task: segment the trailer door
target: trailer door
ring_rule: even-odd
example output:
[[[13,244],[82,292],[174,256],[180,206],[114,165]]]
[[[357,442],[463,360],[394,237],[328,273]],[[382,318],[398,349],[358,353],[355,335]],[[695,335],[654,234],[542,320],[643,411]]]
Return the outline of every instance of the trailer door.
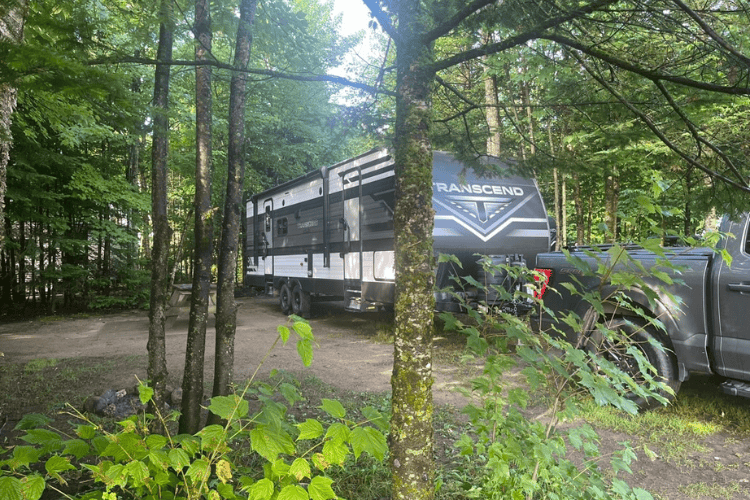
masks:
[[[266,278],[272,277],[274,272],[273,259],[273,200],[270,198],[264,201],[264,218],[262,230],[262,257]]]
[[[344,264],[345,280],[348,281],[361,279],[360,268],[360,249],[361,245],[360,234],[360,192],[359,177],[357,172],[351,172],[344,180],[344,219],[345,223],[344,248]]]
[[[343,180],[344,242],[343,262],[344,270],[344,292],[345,304],[348,309],[360,310],[361,304],[362,253],[361,226],[361,198],[362,194],[361,177],[361,169],[357,168],[344,174]]]

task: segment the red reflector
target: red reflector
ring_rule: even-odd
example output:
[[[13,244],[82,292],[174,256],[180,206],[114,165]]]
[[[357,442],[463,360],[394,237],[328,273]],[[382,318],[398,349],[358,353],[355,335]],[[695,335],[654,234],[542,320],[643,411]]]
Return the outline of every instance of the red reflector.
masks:
[[[534,275],[536,282],[541,282],[539,290],[534,292],[534,297],[538,299],[542,298],[546,292],[548,285],[552,275],[552,269],[543,269],[537,268],[534,270],[537,274]]]

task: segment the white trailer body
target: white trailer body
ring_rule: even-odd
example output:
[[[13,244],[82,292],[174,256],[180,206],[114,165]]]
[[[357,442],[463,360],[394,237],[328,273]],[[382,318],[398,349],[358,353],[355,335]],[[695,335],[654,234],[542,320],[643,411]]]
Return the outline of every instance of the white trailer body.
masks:
[[[346,308],[359,311],[372,310],[393,304],[395,293],[395,267],[393,214],[395,195],[394,162],[387,150],[378,149],[329,167],[325,167],[254,196],[247,202],[245,286],[263,288],[267,294],[279,293],[282,309],[286,312],[308,315],[312,298],[344,299]],[[464,272],[476,272],[477,255],[522,254],[533,263],[536,254],[550,249],[550,227],[542,199],[535,181],[519,177],[479,177],[447,153],[435,152],[434,156],[433,201],[435,212],[434,249],[436,253],[455,253],[465,264]],[[448,285],[452,271],[444,267],[438,270],[438,286]],[[449,296],[438,296],[439,308],[448,310]]]

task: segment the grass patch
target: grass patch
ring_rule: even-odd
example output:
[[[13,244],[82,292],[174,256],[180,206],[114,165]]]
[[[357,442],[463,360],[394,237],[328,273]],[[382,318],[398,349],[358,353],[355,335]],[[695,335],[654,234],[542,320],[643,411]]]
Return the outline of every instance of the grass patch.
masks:
[[[729,439],[744,439],[750,436],[750,410],[746,399],[727,396],[718,392],[715,378],[706,377],[685,386],[674,403],[664,408],[643,412],[636,416],[631,416],[610,407],[599,407],[592,401],[588,401],[583,404],[583,414],[585,419],[596,426],[640,438],[649,449],[656,448],[665,460],[681,465],[687,464],[686,456],[690,453],[705,453],[709,450],[702,444],[706,437],[722,433],[729,435]]]
[[[733,482],[727,485],[708,484],[703,482],[680,486],[678,490],[687,497],[694,498],[706,498],[732,500],[736,495],[742,491],[741,485],[737,482]]]

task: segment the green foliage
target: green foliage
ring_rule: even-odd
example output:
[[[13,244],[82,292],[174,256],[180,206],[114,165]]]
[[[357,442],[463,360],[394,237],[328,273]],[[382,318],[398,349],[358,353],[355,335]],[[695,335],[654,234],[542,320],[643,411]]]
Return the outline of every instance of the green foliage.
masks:
[[[570,313],[560,314],[549,331],[533,331],[526,320],[508,312],[530,303],[538,311],[554,315],[533,292],[537,276],[525,269],[513,266],[494,266],[491,259],[480,260],[487,273],[505,273],[511,286],[486,285],[470,278],[461,278],[460,282],[467,288],[482,290],[492,287],[495,293],[482,295],[501,297],[502,305],[481,303],[475,309],[465,304],[466,317],[461,318],[445,312],[442,316],[446,329],[460,331],[467,336],[467,357],[484,360],[483,374],[471,380],[471,387],[463,392],[475,402],[464,409],[472,428],[455,443],[459,452],[484,468],[481,478],[466,488],[466,498],[525,498],[566,499],[585,498],[652,499],[651,494],[639,488],[632,488],[618,475],[630,472],[630,464],[637,456],[628,444],[610,456],[603,456],[599,451],[597,434],[590,425],[581,422],[582,404],[606,405],[631,415],[638,413],[638,401],[666,402],[672,391],[655,373],[649,361],[622,330],[609,329],[605,311],[615,303],[619,314],[630,314],[644,319],[650,327],[659,328],[661,324],[627,299],[626,293],[633,285],[648,288],[645,276],[651,276],[650,282],[673,283],[673,276],[664,272],[666,263],[660,260],[652,272],[628,256],[624,248],[616,245],[603,254],[592,253],[594,266],[572,255],[568,264],[580,270],[583,276],[595,276],[615,288],[604,294],[597,291],[582,292],[571,285],[571,292],[581,294],[596,314],[582,319]],[[586,345],[585,334],[569,340],[567,331],[582,332],[596,331],[623,349],[637,361],[638,373],[630,373]],[[528,419],[526,413],[530,406],[545,415],[544,419]],[[525,382],[518,386],[516,375],[520,375]],[[603,319],[592,322],[600,313]],[[574,462],[571,453],[580,457]]]
[[[357,459],[364,453],[382,462],[387,448],[383,432],[387,430],[386,418],[374,408],[363,409],[364,420],[347,420],[345,408],[337,401],[325,399],[322,408],[330,418],[325,420],[312,419],[293,425],[287,414],[288,406],[301,399],[295,387],[281,379],[274,383],[248,383],[240,393],[210,399],[208,409],[226,421],[225,425],[209,425],[194,435],[151,434],[148,427],[154,419],[160,420],[165,430],[170,417],[162,414],[134,416],[117,423],[118,431],[109,432],[73,409],[71,415],[84,422],[76,428],[76,437],[71,438],[45,426],[51,421],[42,415],[27,415],[15,429],[26,431],[22,439],[30,446],[17,446],[0,463],[0,498],[10,500],[38,500],[47,489],[58,491],[68,483],[82,477],[93,483],[92,490],[75,498],[96,499],[125,498],[186,498],[280,500],[328,500],[337,498],[330,473],[352,458]],[[290,332],[296,332],[299,341],[315,342],[309,324],[296,317],[290,327],[280,326],[279,340],[286,341]],[[152,389],[141,382],[139,389],[141,402],[147,403],[153,395]],[[300,354],[304,363],[311,357],[306,346]],[[259,401],[260,407],[251,411],[248,399]],[[247,456],[247,446],[255,452],[251,458]]]

